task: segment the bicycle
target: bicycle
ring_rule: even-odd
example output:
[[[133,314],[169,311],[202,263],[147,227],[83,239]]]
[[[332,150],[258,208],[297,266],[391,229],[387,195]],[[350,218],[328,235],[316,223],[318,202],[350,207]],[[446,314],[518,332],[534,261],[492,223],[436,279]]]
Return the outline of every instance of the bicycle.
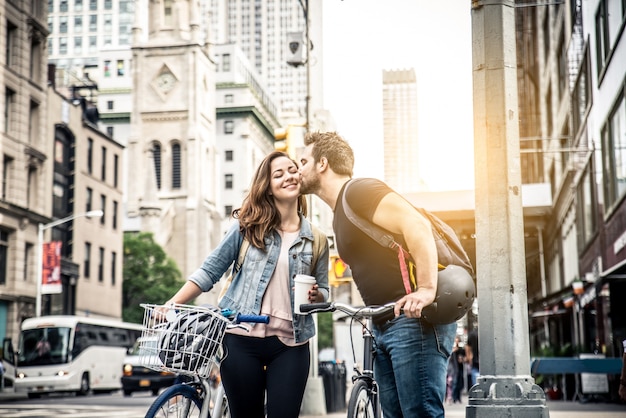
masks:
[[[353,355],[355,359],[354,374],[351,378],[353,383],[347,409],[347,418],[380,418],[382,410],[379,401],[378,385],[374,377],[373,366],[375,354],[375,339],[371,331],[374,319],[387,315],[393,310],[395,303],[377,306],[356,307],[339,302],[327,302],[323,303],[305,304],[300,305],[301,312],[313,313],[341,311],[363,325],[363,359],[361,369],[357,363],[353,345]]]
[[[166,417],[189,418],[225,418],[230,417],[228,401],[221,382],[216,387],[212,387],[212,372],[216,371],[224,354],[222,343],[226,330],[233,327],[247,328],[240,323],[268,323],[270,317],[263,315],[241,315],[233,316],[231,311],[209,306],[173,305],[165,307],[152,304],[140,304],[144,309],[142,336],[146,339],[159,339],[158,347],[145,347],[145,353],[140,360],[141,364],[151,369],[177,373],[182,380],[162,392],[151,405],[146,414],[146,418]],[[162,310],[167,310],[165,316]]]

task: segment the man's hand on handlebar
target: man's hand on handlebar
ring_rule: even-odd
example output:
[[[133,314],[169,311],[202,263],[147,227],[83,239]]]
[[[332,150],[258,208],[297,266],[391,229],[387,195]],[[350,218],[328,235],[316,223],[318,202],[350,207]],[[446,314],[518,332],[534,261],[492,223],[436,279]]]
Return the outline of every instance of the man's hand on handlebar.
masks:
[[[422,315],[422,310],[434,301],[436,294],[436,290],[428,288],[419,288],[419,289],[403,297],[395,303],[394,313],[397,318],[402,311],[407,317],[416,318],[420,318]]]

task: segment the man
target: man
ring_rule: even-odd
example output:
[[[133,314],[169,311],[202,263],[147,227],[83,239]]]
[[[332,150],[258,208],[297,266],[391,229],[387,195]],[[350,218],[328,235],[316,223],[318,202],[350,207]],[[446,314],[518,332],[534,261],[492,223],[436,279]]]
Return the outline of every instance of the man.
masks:
[[[353,151],[346,141],[334,132],[306,134],[304,141],[306,147],[301,156],[302,194],[317,194],[334,212],[333,226],[337,248],[341,257],[351,268],[354,280],[365,303],[369,305],[379,305],[395,301],[394,318],[376,323],[373,331],[377,342],[377,351],[374,370],[376,379],[380,386],[380,398],[385,418],[444,417],[447,360],[452,348],[457,324],[434,326],[421,319],[423,309],[434,301],[437,288],[437,254],[430,223],[415,210],[412,205],[382,182],[374,179],[360,179],[352,182],[346,196],[347,202],[356,213],[392,233],[416,262],[417,289],[407,295],[403,282],[397,254],[381,246],[358,228],[346,216],[342,203],[345,184],[352,178],[354,162]]]

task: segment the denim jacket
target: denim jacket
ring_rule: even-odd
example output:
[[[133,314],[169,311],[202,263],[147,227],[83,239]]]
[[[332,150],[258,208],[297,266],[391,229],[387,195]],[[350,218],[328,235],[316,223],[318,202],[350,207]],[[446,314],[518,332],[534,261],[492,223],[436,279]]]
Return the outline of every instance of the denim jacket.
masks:
[[[270,236],[265,237],[265,251],[250,245],[245,256],[241,269],[234,277],[225,295],[219,303],[219,307],[232,309],[235,313],[259,315],[262,303],[262,299],[277,262],[281,246],[281,238],[277,232],[273,231]],[[328,264],[329,250],[327,242],[323,243],[323,251],[318,257],[316,265],[313,272],[313,233],[309,221],[301,216],[301,226],[299,235],[289,249],[289,266],[294,335],[296,343],[304,342],[315,335],[314,321],[311,315],[300,315],[293,313],[293,294],[294,278],[296,274],[307,274],[315,277],[320,290],[326,300],[329,294],[328,275]],[[243,238],[239,230],[239,222],[235,221],[218,246],[205,260],[200,268],[187,279],[197,284],[204,292],[211,290],[238,257]]]

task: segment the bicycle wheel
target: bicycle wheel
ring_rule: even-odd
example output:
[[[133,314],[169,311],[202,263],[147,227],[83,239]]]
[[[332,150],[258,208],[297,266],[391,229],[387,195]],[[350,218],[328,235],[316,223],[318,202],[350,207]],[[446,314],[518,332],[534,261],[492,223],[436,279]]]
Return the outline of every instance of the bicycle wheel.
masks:
[[[354,384],[352,388],[348,405],[348,409],[347,418],[380,418],[379,410],[373,402],[371,390],[367,382],[363,380],[357,380]]]
[[[166,418],[170,417],[181,418],[186,418],[199,417],[203,401],[194,387],[183,384],[178,384],[167,389],[158,396],[152,404],[144,418]]]

